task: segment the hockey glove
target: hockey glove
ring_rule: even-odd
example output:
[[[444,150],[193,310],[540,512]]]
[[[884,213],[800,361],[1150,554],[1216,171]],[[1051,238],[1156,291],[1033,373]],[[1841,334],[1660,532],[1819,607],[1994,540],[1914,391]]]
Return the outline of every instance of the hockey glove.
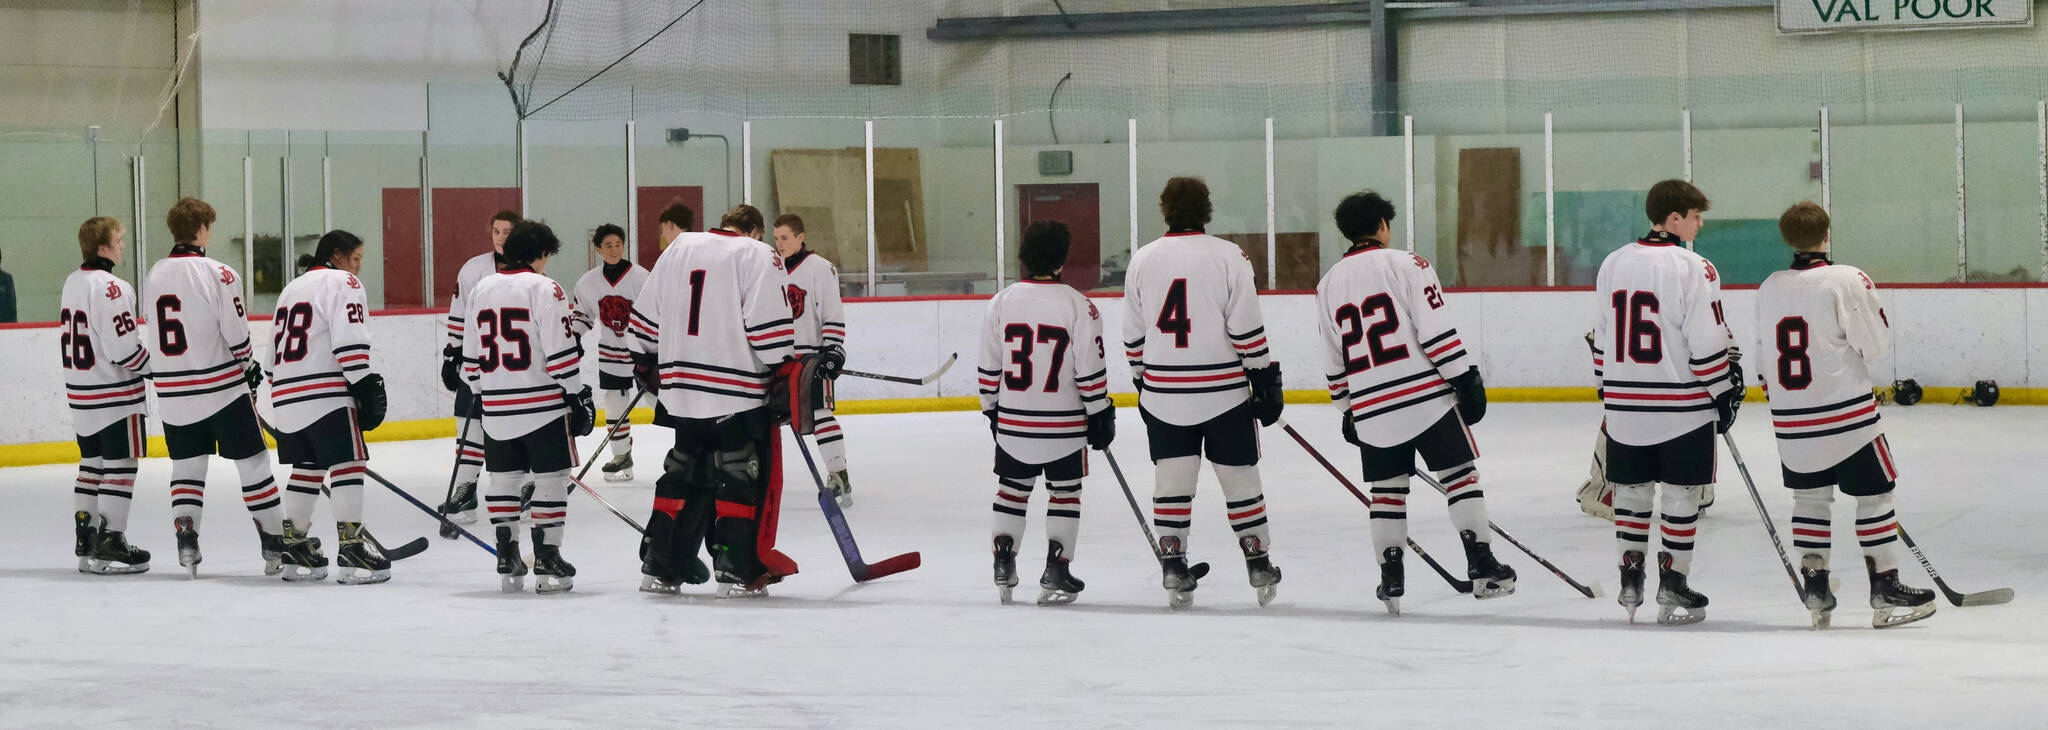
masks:
[[[1364,444],[1357,434],[1355,422],[1348,412],[1340,414],[1341,426],[1341,430],[1344,440],[1356,446],[1364,446]]]
[[[442,355],[441,372],[441,379],[445,389],[452,393],[462,392],[463,388],[460,371],[461,354],[458,348],[450,346],[444,348]]]
[[[357,411],[357,424],[360,430],[365,432],[376,429],[384,420],[387,414],[388,402],[385,384],[380,374],[373,373],[347,386],[348,392],[355,402]]]
[[[659,382],[655,356],[648,353],[636,352],[631,355],[633,366],[633,377],[641,389],[651,395],[659,395]]]
[[[575,393],[567,396],[567,404],[569,408],[568,427],[573,437],[583,437],[593,432],[596,421],[596,410],[590,387],[586,385]]]
[[[1281,416],[1284,407],[1280,363],[1272,362],[1265,369],[1246,371],[1251,384],[1251,401],[1253,413],[1263,426],[1270,426],[1277,422]]]
[[[1087,417],[1086,435],[1088,446],[1099,451],[1107,449],[1116,436],[1116,423],[1115,410],[1113,406],[1104,409]]]
[[[1718,414],[1717,433],[1727,433],[1735,421],[1741,404],[1745,397],[1747,389],[1742,369],[1738,363],[1730,361],[1728,375],[1734,387],[1717,399],[1715,404]]]
[[[1459,414],[1468,426],[1478,424],[1485,415],[1487,403],[1483,380],[1476,366],[1449,381],[1456,394]]]
[[[259,388],[265,377],[264,373],[260,366],[253,359],[245,362],[244,376],[247,386],[253,395],[258,394]]]
[[[845,361],[845,352],[839,344],[833,343],[827,343],[820,348],[817,353],[818,362],[817,371],[825,379],[834,380],[838,377]]]

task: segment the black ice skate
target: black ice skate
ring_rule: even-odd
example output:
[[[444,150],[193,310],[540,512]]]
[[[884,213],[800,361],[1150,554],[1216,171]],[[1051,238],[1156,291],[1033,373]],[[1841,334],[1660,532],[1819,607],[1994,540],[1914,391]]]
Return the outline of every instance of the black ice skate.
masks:
[[[196,579],[198,566],[202,559],[194,519],[190,516],[180,516],[174,519],[174,531],[179,564],[188,570],[188,579]]]
[[[477,483],[472,481],[457,486],[448,501],[441,505],[438,509],[448,520],[439,527],[441,536],[448,539],[456,539],[459,535],[459,530],[454,526],[473,524],[477,521],[476,511],[478,506]]]
[[[1000,535],[993,538],[992,542],[994,583],[998,590],[1000,603],[1007,605],[1012,602],[1012,590],[1018,583],[1016,572],[1016,554],[1014,538],[1008,535]]]
[[[350,585],[380,583],[390,580],[390,561],[364,538],[361,523],[337,523],[340,543],[335,561],[339,571],[336,579],[338,583]]]
[[[576,573],[575,567],[561,557],[559,546],[547,544],[542,541],[542,528],[532,528],[532,536],[535,544],[533,573],[535,577],[536,593],[542,595],[566,592],[573,588],[573,578]]]
[[[616,455],[612,460],[601,467],[606,482],[628,482],[634,479],[633,467],[634,463],[630,453]]]
[[[1462,530],[1460,535],[1468,562],[1468,577],[1473,583],[1473,597],[1481,600],[1495,598],[1514,594],[1516,574],[1512,568],[1497,561],[1490,548],[1490,544],[1478,541],[1474,532],[1470,530]]]
[[[1933,590],[1908,587],[1901,583],[1897,569],[1881,572],[1877,571],[1873,559],[1866,555],[1865,560],[1871,584],[1870,606],[1873,610],[1873,628],[1880,629],[1892,628],[1921,620],[1935,613],[1934,594]]]
[[[1085,587],[1085,583],[1070,574],[1070,560],[1063,545],[1057,541],[1049,541],[1046,566],[1041,578],[1041,591],[1038,606],[1071,604]],[[1015,583],[1014,568],[1012,564],[1011,569],[1011,581]]]
[[[827,481],[828,488],[835,497],[838,504],[841,508],[850,507],[852,502],[852,489],[848,472],[842,469],[831,473]]]
[[[1263,607],[1269,604],[1276,595],[1276,587],[1282,577],[1281,569],[1271,563],[1268,553],[1263,548],[1258,538],[1253,536],[1240,537],[1240,546],[1246,560],[1249,582],[1255,588],[1258,604]]]
[[[1618,603],[1627,610],[1630,623],[1634,623],[1636,611],[1643,603],[1645,576],[1644,553],[1637,551],[1628,551],[1623,554],[1620,566],[1620,584],[1617,596]]]
[[[1657,599],[1660,609],[1658,623],[1666,625],[1683,625],[1701,622],[1706,616],[1704,609],[1708,604],[1707,597],[1689,588],[1686,575],[1671,568],[1672,560],[1670,552],[1659,552],[1660,584]]]
[[[666,560],[652,555],[644,555],[641,570],[643,578],[639,591],[667,595],[680,595],[680,584],[687,583],[695,585],[707,582],[712,576],[709,568],[701,559],[694,555],[687,557],[680,573],[669,567]]]
[[[508,525],[502,525],[495,528],[497,563],[497,572],[501,578],[501,591],[507,593],[523,593],[524,579],[528,571],[528,566],[522,558],[520,545],[513,537],[513,528]]]
[[[258,531],[261,555],[264,561],[264,575],[273,576],[281,574],[283,570],[283,563],[284,543],[282,535],[264,532],[259,524]],[[290,520],[286,520],[284,524],[289,524]]]
[[[90,573],[93,553],[98,541],[98,530],[94,523],[93,517],[89,512],[80,510],[74,513],[75,531],[74,554],[78,558],[77,570],[82,573]]]
[[[150,555],[148,551],[128,545],[123,532],[101,530],[93,552],[89,572],[102,575],[132,574],[147,572]]]
[[[1162,572],[1162,586],[1166,590],[1171,608],[1184,609],[1192,606],[1192,593],[1198,586],[1200,575],[1190,568],[1182,551],[1181,542],[1177,537],[1161,537],[1159,541]]]
[[[1386,548],[1382,553],[1380,565],[1381,581],[1374,595],[1384,603],[1389,616],[1400,616],[1399,600],[1405,593],[1405,571],[1403,563],[1403,549],[1397,546]]]
[[[293,582],[311,582],[323,580],[327,577],[328,559],[322,554],[319,539],[307,536],[303,529],[288,520],[283,523],[283,550],[281,562],[283,580]]]
[[[1824,558],[1817,554],[1802,555],[1800,571],[1803,603],[1811,615],[1811,626],[1815,631],[1829,628],[1831,621],[1831,613],[1838,605],[1831,583],[1830,571]]]

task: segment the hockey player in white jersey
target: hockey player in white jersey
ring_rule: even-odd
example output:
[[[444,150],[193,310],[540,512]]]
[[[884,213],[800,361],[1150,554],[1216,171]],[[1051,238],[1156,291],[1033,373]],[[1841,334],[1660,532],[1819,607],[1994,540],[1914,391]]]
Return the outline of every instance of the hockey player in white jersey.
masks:
[[[591,432],[596,414],[590,388],[580,378],[581,346],[572,336],[572,311],[567,292],[543,272],[551,256],[559,252],[560,242],[545,223],[522,222],[506,237],[503,270],[484,278],[468,295],[462,367],[481,408],[486,470],[490,480],[483,499],[494,532],[502,590],[520,592],[527,569],[516,531],[522,512],[521,488],[530,473],[535,487],[525,509],[530,510],[536,593],[547,594],[571,590],[576,570],[560,554],[572,469],[578,463],[574,440]]]
[[[479,423],[481,409],[460,370],[461,356],[469,306],[466,296],[485,278],[501,270],[504,243],[515,225],[522,221],[518,213],[502,209],[489,220],[489,231],[493,250],[471,257],[460,269],[444,327],[446,340],[442,353],[441,376],[445,388],[454,395],[454,415],[458,421],[457,460],[447,498],[439,509],[452,523],[471,524],[477,520],[478,497],[477,482],[484,463],[483,435]],[[444,525],[439,533],[446,539],[458,537],[452,526]]]
[[[799,357],[829,349],[836,351],[833,357],[843,362],[846,327],[836,267],[805,246],[806,234],[803,219],[795,214],[782,214],[773,222],[774,244],[789,279],[787,293],[795,331],[795,351]],[[830,409],[814,413],[814,435],[827,472],[827,483],[841,507],[851,506],[852,494],[843,430]]]
[[[634,479],[630,415],[628,406],[637,387],[633,381],[631,339],[627,331],[631,311],[649,271],[626,258],[627,248],[624,228],[607,222],[594,231],[592,243],[605,263],[583,274],[574,288],[576,335],[579,339],[592,328],[598,329],[598,377],[607,419],[606,428],[617,428],[610,441],[613,459],[601,467],[607,482],[625,482]]]
[[[1047,558],[1040,582],[1040,605],[1071,603],[1086,584],[1069,573],[1078,535],[1083,479],[1087,472],[1084,446],[1105,450],[1115,437],[1115,412],[1109,399],[1100,315],[1090,300],[1057,278],[1067,258],[1071,238],[1064,224],[1038,221],[1025,230],[1018,258],[1025,276],[990,299],[983,323],[977,379],[981,406],[995,441],[994,471],[999,485],[993,503],[994,580],[1003,603],[1008,603],[1016,578],[1016,547],[1023,535],[1031,493],[1041,473],[1045,478],[1048,495],[1046,507]]]
[[[1352,246],[1316,286],[1325,374],[1345,439],[1360,448],[1364,482],[1370,482],[1370,527],[1382,578],[1376,594],[1396,616],[1404,590],[1403,547],[1407,538],[1406,506],[1411,476],[1419,453],[1447,491],[1450,517],[1464,547],[1475,598],[1486,599],[1512,594],[1516,573],[1496,559],[1491,550],[1485,501],[1476,468],[1477,446],[1469,428],[1483,417],[1487,401],[1476,358],[1465,346],[1445,306],[1441,283],[1428,262],[1419,255],[1387,248],[1389,225],[1396,213],[1392,203],[1370,191],[1348,195],[1334,210],[1335,221]]]
[[[1884,357],[1888,348],[1888,322],[1873,281],[1861,269],[1829,261],[1830,219],[1825,210],[1810,201],[1789,208],[1778,221],[1782,237],[1795,251],[1790,269],[1771,274],[1757,291],[1757,331],[1771,363],[1762,368],[1786,486],[1795,495],[1791,523],[1794,549],[1799,552],[1804,600],[1816,628],[1825,628],[1837,603],[1830,586],[1829,558],[1832,539],[1832,501],[1835,488],[1855,499],[1855,525],[1869,579],[1874,628],[1887,628],[1917,621],[1935,613],[1934,592],[1901,584],[1899,570],[1901,551],[1892,495],[1898,473],[1878,416],[1867,361]]]
[[[74,493],[75,554],[80,572],[103,574],[141,573],[149,569],[150,552],[128,544],[125,536],[138,465],[146,442],[145,378],[152,360],[139,335],[134,290],[111,272],[122,261],[125,246],[123,226],[113,217],[95,217],[84,222],[77,233],[83,264],[64,280],[59,318],[61,360],[68,404],[81,457]]]
[[[1681,180],[1665,180],[1649,189],[1645,210],[1653,228],[1644,237],[1609,254],[1598,272],[1596,289],[1600,302],[1593,347],[1596,380],[1600,383],[1605,415],[1607,481],[1612,484],[1614,522],[1621,555],[1619,603],[1633,616],[1642,601],[1646,556],[1657,483],[1662,483],[1662,550],[1658,553],[1660,623],[1692,623],[1704,619],[1707,598],[1686,584],[1704,488],[1716,481],[1716,434],[1731,427],[1744,392],[1740,365],[1730,357],[1732,340],[1721,309],[1719,276],[1712,264],[1683,246],[1697,235],[1710,202],[1697,188]]]
[[[1212,211],[1208,188],[1199,178],[1177,177],[1166,182],[1159,205],[1169,230],[1166,236],[1145,245],[1133,256],[1126,281],[1122,332],[1155,467],[1154,516],[1162,559],[1163,583],[1173,607],[1190,606],[1198,577],[1189,572],[1185,550],[1201,457],[1207,456],[1225,495],[1227,512],[1261,605],[1271,601],[1282,573],[1269,560],[1270,543],[1263,492],[1256,466],[1260,455],[1257,427],[1277,423],[1283,407],[1279,364],[1271,361],[1250,262],[1237,244],[1203,233]]]
[[[797,572],[797,564],[775,548],[781,493],[781,440],[774,430],[807,404],[787,390],[794,336],[780,258],[760,239],[764,221],[756,208],[744,204],[727,211],[716,230],[678,235],[653,267],[645,295],[636,302],[631,328],[636,340],[636,377],[659,396],[663,421],[675,431],[674,445],[665,458],[641,550],[644,592],[677,593],[682,582],[703,583],[715,572],[722,596],[763,596],[767,586]],[[707,541],[714,560],[708,571],[697,556]],[[841,364],[818,357],[812,363],[835,370]]]
[[[388,581],[390,562],[364,537],[363,516],[364,484],[368,455],[362,434],[382,424],[388,405],[383,378],[373,370],[366,292],[360,278],[365,247],[359,236],[337,229],[322,236],[313,253],[302,255],[297,265],[306,270],[280,292],[273,321],[269,401],[279,462],[292,468],[284,497],[286,516],[296,535],[285,541],[285,581],[305,581],[325,578],[327,561],[316,538],[307,537],[301,526],[310,526],[322,482],[326,481],[337,526],[337,581],[346,585]]]
[[[209,456],[216,453],[235,462],[242,484],[242,500],[256,522],[267,574],[277,574],[287,530],[280,508],[280,497],[254,407],[255,391],[264,376],[252,358],[241,276],[232,267],[205,256],[216,214],[209,204],[194,198],[183,198],[170,209],[166,220],[176,242],[168,257],[152,266],[144,291],[148,298],[142,309],[154,328],[151,376],[161,412],[172,469],[172,513],[181,564],[195,576],[201,557],[197,540]]]

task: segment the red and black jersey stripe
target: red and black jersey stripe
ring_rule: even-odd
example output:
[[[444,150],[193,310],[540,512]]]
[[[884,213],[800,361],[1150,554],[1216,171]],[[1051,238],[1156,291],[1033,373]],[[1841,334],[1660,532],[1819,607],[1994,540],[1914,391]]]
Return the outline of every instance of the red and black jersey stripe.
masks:
[[[271,394],[273,408],[318,400],[349,398],[348,381],[339,373],[317,373],[308,375],[282,379],[273,379]]]
[[[1804,439],[1825,437],[1854,431],[1876,425],[1880,420],[1873,394],[1866,392],[1839,402],[1815,407],[1772,409],[1773,424],[1779,439]]]
[[[769,351],[783,347],[793,346],[794,332],[792,320],[788,318],[781,318],[744,328],[751,348],[758,352]]]
[[[766,397],[767,374],[689,361],[671,361],[660,364],[660,387],[664,390],[687,390],[742,399],[758,400]]]
[[[567,410],[565,398],[560,385],[545,385],[522,388],[500,389],[486,389],[482,391],[481,403],[485,417],[504,417],[534,414],[560,413]]]
[[[66,384],[67,399],[71,409],[82,411],[135,406],[143,403],[145,399],[145,388],[143,378],[137,377],[120,383],[93,385]]]
[[[1259,327],[1245,333],[1233,333],[1229,335],[1236,350],[1241,358],[1250,360],[1269,355],[1269,350],[1263,327]]]
[[[1432,369],[1423,371],[1364,389],[1351,395],[1351,416],[1354,422],[1362,422],[1371,418],[1429,402],[1449,392],[1451,388],[1438,372]]]
[[[1086,413],[1083,409],[1061,410],[1035,410],[1014,408],[998,405],[996,409],[997,415],[997,431],[1000,435],[1036,439],[1061,439],[1083,437],[1086,433]]]
[[[240,360],[231,360],[209,368],[180,371],[161,371],[153,373],[150,376],[160,398],[176,398],[208,395],[244,385],[244,372]]]
[[[1223,392],[1242,389],[1246,384],[1246,375],[1241,362],[1188,365],[1141,365],[1143,372],[1140,386],[1144,391],[1166,394],[1189,394]]]

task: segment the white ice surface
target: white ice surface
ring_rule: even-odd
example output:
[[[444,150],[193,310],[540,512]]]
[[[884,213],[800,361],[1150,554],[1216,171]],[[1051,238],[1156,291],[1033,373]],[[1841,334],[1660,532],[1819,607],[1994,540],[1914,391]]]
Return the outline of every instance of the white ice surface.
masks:
[[[678,599],[639,594],[633,531],[584,496],[573,496],[565,555],[581,570],[572,595],[501,595],[489,556],[471,544],[437,539],[431,520],[374,484],[367,497],[370,528],[389,544],[427,535],[433,548],[395,566],[392,582],[378,586],[288,585],[264,577],[230,464],[213,462],[201,579],[191,583],[177,566],[169,528],[166,459],[144,461],[131,526],[132,541],[156,553],[151,573],[123,578],[78,575],[69,552],[71,466],[0,469],[12,523],[0,535],[0,726],[530,726],[931,727],[1384,726],[1417,727],[2041,727],[2048,702],[2048,582],[2040,523],[2048,410],[1925,406],[1885,410],[1904,480],[1897,502],[1904,523],[1959,590],[2012,586],[2019,596],[2010,606],[1941,609],[1924,623],[1882,633],[1868,629],[1860,551],[1844,538],[1833,559],[1844,584],[1833,631],[1811,632],[1730,459],[1723,454],[1718,504],[1703,521],[1693,584],[1712,598],[1709,620],[1692,628],[1628,624],[1611,597],[1584,599],[1504,541],[1496,552],[1521,573],[1519,594],[1485,603],[1452,593],[1412,555],[1403,617],[1388,618],[1371,595],[1375,580],[1363,508],[1276,428],[1264,433],[1274,561],[1286,571],[1276,603],[1261,610],[1245,583],[1210,474],[1197,498],[1193,553],[1216,566],[1186,613],[1166,610],[1153,563],[1107,466],[1094,459],[1075,571],[1089,586],[1073,607],[998,606],[989,583],[990,445],[979,413],[844,417],[858,499],[848,516],[869,560],[919,549],[923,568],[860,587],[850,581],[817,507],[801,458],[788,449],[781,545],[803,568],[764,601],[718,601],[700,586]],[[1598,412],[1593,404],[1496,404],[1478,432],[1483,482],[1494,520],[1580,580],[1614,586],[1612,528],[1581,514],[1571,496],[1584,477]],[[373,467],[428,503],[438,502],[449,474],[450,441],[372,444]],[[1736,431],[1770,510],[1781,526],[1790,514],[1762,409],[1752,405]],[[667,432],[640,427],[637,483],[590,482],[638,519],[645,517]],[[1440,500],[1419,483],[1411,507],[1414,537],[1455,570],[1464,563]],[[1122,410],[1117,451],[1142,503],[1152,483],[1138,414]],[[1291,407],[1287,414],[1333,461],[1355,471],[1325,407]],[[1027,598],[1042,549],[1039,494],[1020,566]],[[1850,501],[1837,500],[1838,535],[1849,534]],[[1906,581],[1931,585],[1910,561]]]

